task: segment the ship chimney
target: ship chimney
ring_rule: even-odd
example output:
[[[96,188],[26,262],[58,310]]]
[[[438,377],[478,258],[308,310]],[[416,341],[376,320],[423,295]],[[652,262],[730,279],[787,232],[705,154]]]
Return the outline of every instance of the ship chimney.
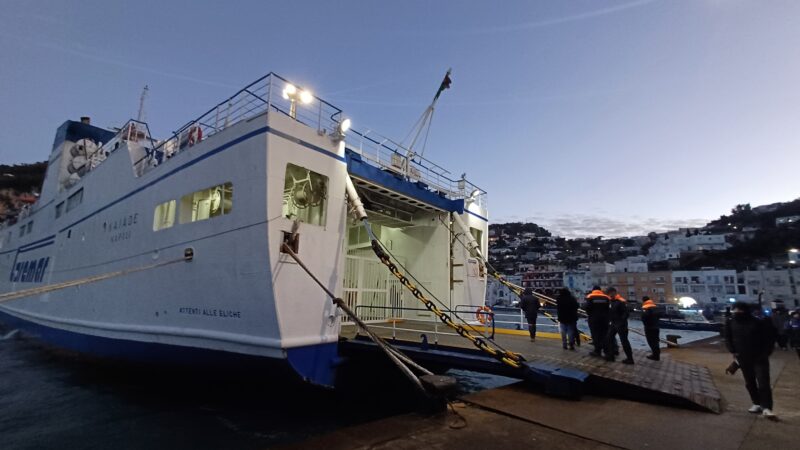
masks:
[[[91,118],[88,116],[83,116],[80,118],[80,122],[84,124],[91,124]]]

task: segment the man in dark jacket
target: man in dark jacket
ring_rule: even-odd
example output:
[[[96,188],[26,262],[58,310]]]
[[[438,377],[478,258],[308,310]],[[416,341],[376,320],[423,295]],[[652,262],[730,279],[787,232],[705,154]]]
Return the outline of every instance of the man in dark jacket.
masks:
[[[533,295],[533,291],[530,287],[525,289],[520,297],[520,302],[519,306],[525,315],[528,325],[531,342],[535,341],[536,333],[536,323],[538,315],[538,312],[541,306],[539,300]]]
[[[606,338],[606,360],[613,362],[615,360],[614,351],[614,345],[616,341],[616,335],[619,335],[621,344],[626,357],[622,362],[625,364],[634,364],[631,345],[628,339],[628,319],[629,313],[627,307],[627,301],[617,293],[616,288],[611,287],[606,291],[611,300],[609,308],[609,319],[610,323]]]
[[[659,361],[660,359],[660,337],[659,314],[657,306],[654,301],[647,296],[644,296],[642,300],[643,302],[641,320],[643,324],[647,342],[651,350],[651,354],[646,357],[649,359]]]
[[[587,319],[594,349],[590,354],[599,357],[604,348],[606,334],[607,334],[609,322],[609,308],[610,298],[601,290],[599,286],[595,286],[586,298],[585,304],[584,308],[587,314]]]
[[[574,350],[576,342],[579,339],[577,327],[578,313],[578,302],[567,288],[562,288],[557,298],[557,317],[562,340],[562,345],[564,349]]]
[[[769,418],[776,418],[772,411],[773,403],[770,381],[769,364],[769,356],[773,349],[775,341],[775,332],[769,319],[756,318],[751,314],[750,305],[743,302],[734,303],[732,318],[727,321],[725,327],[725,339],[728,350],[733,354],[741,369],[747,389],[753,403],[747,412],[760,413]]]

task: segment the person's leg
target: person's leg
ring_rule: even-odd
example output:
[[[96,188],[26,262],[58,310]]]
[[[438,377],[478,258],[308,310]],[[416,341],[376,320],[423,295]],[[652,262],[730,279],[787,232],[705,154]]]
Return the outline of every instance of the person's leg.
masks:
[[[598,341],[597,342],[597,348],[598,354],[605,350],[607,336],[609,331],[609,325],[607,320],[601,320],[596,323]]]
[[[590,335],[594,349],[592,353],[599,356],[603,344],[603,337],[600,337],[598,328],[597,323],[592,317],[588,321],[589,331],[590,329]],[[797,353],[800,355],[800,348]]]
[[[567,326],[564,322],[559,322],[559,330],[562,342],[562,346],[565,350],[567,347]]]
[[[529,320],[528,325],[529,334],[532,341],[533,340],[535,339],[536,330],[536,326],[535,322],[530,322]]]
[[[572,322],[567,324],[568,328],[568,335],[569,347],[570,349],[574,349],[576,344],[577,339],[578,341],[577,330],[577,326],[575,322]]]
[[[770,376],[769,359],[766,357],[756,361],[754,364],[754,369],[760,403],[759,403],[762,408],[768,409],[772,409],[773,403]]]
[[[740,369],[745,381],[745,386],[750,396],[753,405],[760,405],[761,402],[757,386],[754,364],[753,361],[739,360]]]
[[[660,358],[659,335],[659,329],[645,329],[646,339],[651,351],[652,359],[657,360]]]
[[[618,331],[619,336],[622,347],[624,352],[626,356],[626,361],[632,362],[633,358],[631,345],[628,338],[628,330],[627,326],[623,327],[620,327]]]
[[[605,355],[607,360],[614,361],[614,354],[613,350],[614,344],[616,340],[616,335],[618,331],[614,325],[612,325],[608,328],[607,335],[605,345]]]

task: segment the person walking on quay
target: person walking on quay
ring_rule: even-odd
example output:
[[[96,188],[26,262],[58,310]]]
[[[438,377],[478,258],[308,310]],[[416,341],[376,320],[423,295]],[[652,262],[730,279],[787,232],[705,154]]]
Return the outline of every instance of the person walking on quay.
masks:
[[[634,364],[631,345],[628,339],[628,318],[629,314],[626,299],[619,295],[615,287],[611,287],[606,290],[608,296],[611,300],[609,310],[610,325],[609,326],[606,339],[606,360],[614,362],[615,358],[614,348],[616,341],[616,336],[619,335],[621,345],[626,356],[622,363],[627,364]]]
[[[649,359],[659,361],[660,359],[660,339],[659,314],[656,303],[647,296],[643,296],[643,300],[641,320],[642,321],[647,342],[651,350],[651,354],[646,357]]]
[[[584,308],[587,314],[587,320],[594,349],[590,354],[599,357],[604,349],[605,338],[608,330],[609,322],[609,306],[610,300],[609,296],[604,293],[599,286],[595,286],[589,294],[587,295]]]
[[[733,307],[732,318],[727,321],[725,328],[725,338],[726,346],[740,366],[747,390],[753,403],[747,412],[756,413],[761,413],[766,417],[774,419],[772,393],[770,382],[769,357],[774,347],[775,341],[775,331],[770,320],[753,317],[749,303],[736,302]]]
[[[530,288],[525,288],[522,295],[520,297],[520,307],[524,314],[528,323],[528,327],[531,341],[535,341],[536,333],[536,324],[539,310],[541,306],[540,302],[533,294],[533,290]]]
[[[772,323],[777,333],[776,339],[779,348],[783,350],[788,350],[788,342],[789,338],[788,333],[788,323],[790,318],[788,312],[784,307],[781,306],[774,309],[771,316]]]
[[[562,288],[557,298],[557,318],[559,323],[559,327],[562,340],[562,347],[565,349],[575,350],[575,346],[576,342],[579,338],[577,327],[578,313],[578,304],[577,300],[567,288]]]

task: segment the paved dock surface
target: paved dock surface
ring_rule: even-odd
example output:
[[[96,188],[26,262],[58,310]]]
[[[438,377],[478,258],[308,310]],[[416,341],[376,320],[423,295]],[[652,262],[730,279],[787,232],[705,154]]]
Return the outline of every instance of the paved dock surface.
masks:
[[[522,354],[527,361],[538,364],[578,369],[596,377],[593,381],[595,388],[605,390],[611,395],[623,393],[625,398],[633,397],[651,401],[669,401],[674,404],[691,404],[715,412],[722,412],[721,396],[707,367],[700,362],[683,361],[674,358],[668,353],[664,352],[661,361],[652,361],[645,358],[649,352],[633,350],[635,365],[625,365],[618,362],[610,362],[598,357],[590,356],[589,352],[593,347],[585,343],[575,351],[563,350],[560,340],[540,339],[533,344],[527,336],[497,334],[494,340],[504,348]],[[420,335],[425,332],[429,342],[436,341],[443,345],[461,348],[475,349],[470,342],[458,336],[442,334],[431,335],[430,328],[414,324],[403,323],[400,330],[377,328],[373,330],[388,339],[395,337],[400,341],[420,342]],[[355,333],[350,326],[343,334],[352,337]]]
[[[564,448],[697,449],[783,449],[796,448],[800,434],[800,365],[796,353],[777,350],[771,359],[771,373],[774,387],[775,409],[780,421],[773,421],[745,412],[750,403],[741,375],[728,376],[723,371],[732,359],[718,338],[704,343],[667,351],[668,357],[677,362],[705,365],[723,400],[722,413],[718,414],[610,398],[586,397],[579,401],[564,400],[543,395],[516,384],[467,395],[458,400],[463,404],[456,409],[466,420],[466,425],[450,412],[429,416],[409,414],[345,429],[295,445],[291,448],[364,449],[535,448],[559,449]]]

